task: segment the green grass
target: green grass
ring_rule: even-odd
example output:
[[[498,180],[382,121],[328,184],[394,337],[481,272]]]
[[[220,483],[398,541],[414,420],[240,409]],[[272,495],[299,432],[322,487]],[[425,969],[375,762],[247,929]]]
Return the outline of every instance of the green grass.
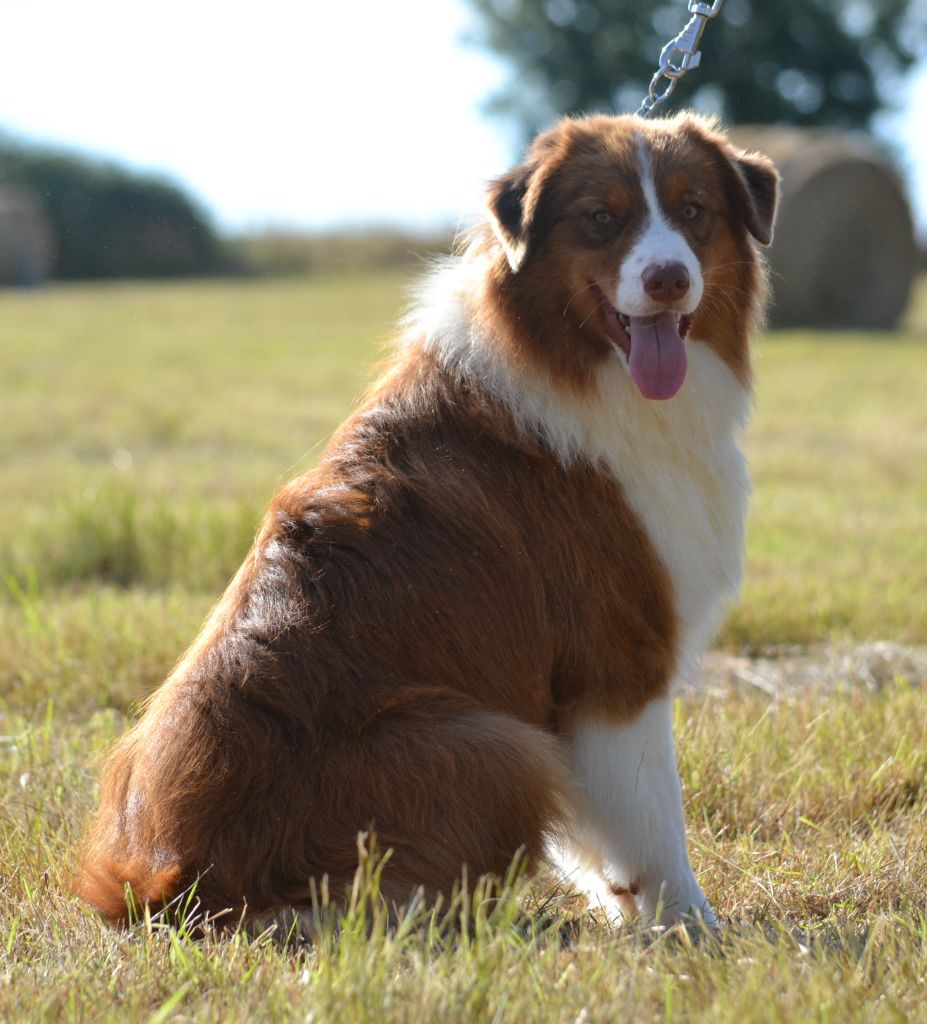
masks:
[[[265,283],[96,286],[0,296],[0,399],[5,412],[0,437],[0,576],[22,579],[32,571],[42,592],[105,583],[149,589],[179,586],[215,596],[240,562],[270,495],[287,477],[310,465],[359,392],[404,300],[406,276],[394,272]],[[892,638],[927,642],[927,288],[922,288],[909,331],[893,336],[784,334],[767,337],[758,348],[757,410],[747,443],[756,489],[750,518],[747,587],[721,638],[724,645],[753,648],[823,639]]]
[[[743,598],[731,617],[723,638],[729,644],[759,647],[776,643],[801,643],[822,639],[858,639],[888,637],[919,643],[927,642],[927,329],[895,337],[856,335],[824,336],[789,334],[768,337],[759,348],[757,411],[747,444],[756,488],[748,528],[748,566]]]
[[[707,692],[677,704],[680,756],[695,869],[722,916],[736,922],[720,945],[615,933],[538,882],[492,906],[478,905],[469,928],[438,933],[421,914],[395,932],[367,934],[357,914],[311,950],[287,951],[265,938],[190,939],[143,926],[122,935],[109,932],[70,899],[64,889],[81,821],[95,799],[95,760],[178,656],[241,559],[272,490],[312,461],[361,388],[403,301],[406,276],[392,271],[287,281],[57,288],[35,294],[0,293],[0,799],[0,1020],[253,1020],[376,1021],[927,1020],[921,997],[927,969],[927,859],[922,835],[927,803],[927,726],[922,693],[900,678],[875,694],[839,687],[770,697],[759,691]],[[721,635],[727,647],[761,651],[780,644],[880,639],[927,644],[927,282],[923,282],[907,330],[896,335],[772,335],[759,344],[757,409],[747,443],[755,481],[745,591]],[[531,909],[544,902],[558,924],[573,920],[567,943]]]

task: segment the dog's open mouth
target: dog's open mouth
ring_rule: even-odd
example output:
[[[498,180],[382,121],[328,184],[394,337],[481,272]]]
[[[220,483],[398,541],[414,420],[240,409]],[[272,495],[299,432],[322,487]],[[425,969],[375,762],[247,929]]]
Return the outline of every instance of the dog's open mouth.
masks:
[[[627,357],[630,374],[644,397],[656,400],[664,400],[673,397],[683,385],[687,368],[685,339],[691,326],[693,317],[690,313],[680,316],[671,311],[644,316],[631,316],[621,313],[610,302],[596,285],[606,331],[610,339]]]

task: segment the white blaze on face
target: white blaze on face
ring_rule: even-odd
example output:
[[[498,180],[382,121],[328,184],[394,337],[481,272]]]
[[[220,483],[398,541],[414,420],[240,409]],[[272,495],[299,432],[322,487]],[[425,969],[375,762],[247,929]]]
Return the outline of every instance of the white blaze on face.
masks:
[[[620,269],[614,305],[618,311],[629,316],[645,316],[657,313],[666,308],[653,300],[644,289],[642,274],[647,267],[679,261],[686,268],[690,283],[689,292],[673,309],[679,315],[693,313],[702,298],[704,287],[699,261],[681,232],[669,223],[659,203],[648,151],[644,139],[638,135],[637,146],[642,186],[647,212],[642,233],[628,253]]]

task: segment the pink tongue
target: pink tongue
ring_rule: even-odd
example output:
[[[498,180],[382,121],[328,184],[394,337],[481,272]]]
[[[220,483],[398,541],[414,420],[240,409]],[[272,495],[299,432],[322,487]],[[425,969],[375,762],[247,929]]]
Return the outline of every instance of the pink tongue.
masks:
[[[669,399],[677,393],[686,377],[687,359],[684,340],[679,335],[676,316],[669,311],[655,316],[641,317],[630,317],[630,331],[631,347],[629,365],[631,375],[644,397],[658,400]]]

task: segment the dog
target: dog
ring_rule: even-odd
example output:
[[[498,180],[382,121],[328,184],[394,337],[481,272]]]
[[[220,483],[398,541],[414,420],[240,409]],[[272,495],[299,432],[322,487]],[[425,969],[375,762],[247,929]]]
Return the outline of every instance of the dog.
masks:
[[[358,866],[358,833],[371,830],[390,855],[382,875],[382,896],[398,906],[417,892],[436,900],[467,876],[502,876],[520,850],[531,864],[553,852],[593,873],[622,914],[660,923],[717,919],[690,866],[672,730],[671,694],[679,681],[690,681],[740,580],[749,479],[737,440],[752,401],[749,340],[763,316],[765,272],[759,248],[771,240],[779,179],[768,158],[736,150],[713,123],[690,114],[662,120],[601,116],[565,120],[534,140],[523,163],[489,184],[485,220],[427,281],[399,333],[394,358],[361,405],[337,432],[316,467],[277,493],[247,557],[192,646],[107,759],[98,810],[82,849],[75,891],[111,922],[125,921],[131,904],[158,909],[194,883],[203,910],[247,920],[310,905],[314,887],[327,877],[331,894],[345,892]]]

